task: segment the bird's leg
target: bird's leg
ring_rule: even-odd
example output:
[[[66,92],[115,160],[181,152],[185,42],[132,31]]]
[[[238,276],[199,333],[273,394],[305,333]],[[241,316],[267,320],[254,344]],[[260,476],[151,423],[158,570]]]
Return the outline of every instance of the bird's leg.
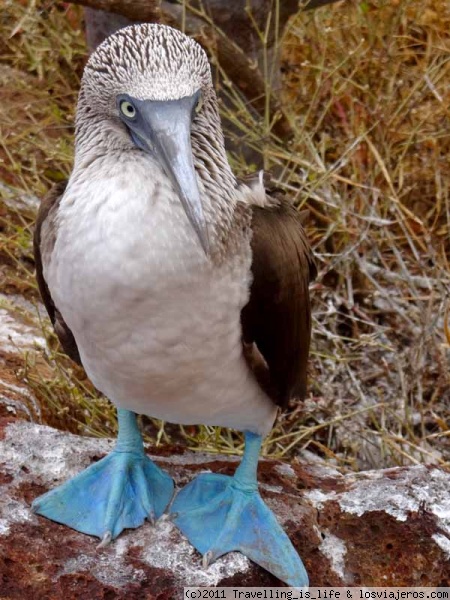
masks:
[[[112,539],[118,536],[123,529],[139,527],[147,517],[152,522],[163,513],[172,498],[174,486],[172,479],[145,455],[142,437],[138,427],[135,414],[126,410],[118,410],[119,431],[116,446],[110,454],[60,486],[48,492],[34,501],[32,508],[36,513],[86,534],[94,535],[102,539],[100,546],[104,546]]]
[[[258,491],[257,474],[257,466],[262,440],[260,436],[246,431],[244,456],[233,477],[210,473],[202,473],[178,493],[171,507],[172,520],[186,536],[196,549],[203,554],[203,563],[205,567],[221,556],[231,551],[239,551],[289,585],[299,587],[308,586],[308,577],[303,564],[292,544],[272,512],[263,501]]]

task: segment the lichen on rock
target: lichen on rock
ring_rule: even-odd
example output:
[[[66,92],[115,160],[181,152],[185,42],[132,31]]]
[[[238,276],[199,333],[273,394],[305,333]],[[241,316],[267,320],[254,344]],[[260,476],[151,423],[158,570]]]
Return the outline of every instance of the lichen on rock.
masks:
[[[114,442],[110,440],[81,437],[36,424],[3,417],[0,422],[0,572],[2,576],[2,593],[25,600],[43,597],[66,598],[69,590],[76,589],[78,597],[110,598],[181,598],[183,585],[209,585],[272,586],[281,585],[276,579],[237,552],[219,559],[207,569],[203,569],[200,556],[169,520],[163,517],[154,527],[148,522],[138,529],[125,532],[107,548],[97,551],[97,540],[32,514],[29,506],[35,497],[78,472],[110,451]],[[448,497],[450,474],[436,467],[418,466],[346,475],[316,463],[261,460],[260,464],[261,494],[280,520],[304,561],[314,586],[343,585],[450,585],[450,510]],[[238,458],[177,451],[174,455],[152,456],[181,485],[205,469],[230,475],[237,464]]]

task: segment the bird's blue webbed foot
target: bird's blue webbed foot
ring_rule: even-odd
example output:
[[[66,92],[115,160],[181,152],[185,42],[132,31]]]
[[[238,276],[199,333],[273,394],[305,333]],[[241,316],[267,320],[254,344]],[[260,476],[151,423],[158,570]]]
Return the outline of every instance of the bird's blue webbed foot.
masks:
[[[233,477],[210,473],[200,474],[178,493],[170,509],[172,520],[197,550],[203,554],[203,563],[205,567],[221,556],[231,551],[239,551],[289,585],[295,587],[303,587],[308,585],[308,577],[304,566],[298,554],[273,513],[262,500],[257,488],[256,469],[261,440],[259,436],[247,432],[245,453],[241,464]]]
[[[174,487],[172,479],[145,455],[141,436],[137,426],[135,414],[128,411],[119,410],[119,433],[117,445],[111,453],[68,481],[38,498],[32,504],[33,511],[54,521],[67,525],[75,530],[101,538],[104,545],[119,535],[123,529],[139,527],[147,519],[153,521],[161,516],[172,498]]]

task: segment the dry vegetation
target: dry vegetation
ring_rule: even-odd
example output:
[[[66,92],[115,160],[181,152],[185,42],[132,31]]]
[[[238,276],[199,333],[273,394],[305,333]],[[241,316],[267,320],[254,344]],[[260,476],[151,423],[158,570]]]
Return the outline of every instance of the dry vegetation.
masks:
[[[449,308],[450,146],[450,9],[447,0],[353,1],[296,16],[282,44],[283,85],[280,93],[296,135],[289,145],[273,137],[269,120],[256,118],[232,87],[227,88],[234,105],[229,115],[248,144],[264,149],[265,166],[275,169],[280,183],[299,205],[311,210],[308,232],[317,253],[321,273],[312,288],[314,308],[314,335],[309,398],[282,417],[265,445],[266,454],[292,457],[305,447],[345,468],[360,469],[423,462],[450,463],[450,335],[446,312]],[[63,3],[7,1],[1,18],[0,113],[0,234],[1,274],[6,291],[37,299],[30,242],[34,196],[42,196],[52,183],[66,177],[71,167],[73,115],[79,81],[86,55],[80,9]],[[99,399],[82,372],[57,352],[57,343],[45,319],[42,323],[51,351],[25,357],[20,375],[41,401],[44,422],[75,431],[105,435],[115,430],[113,410],[105,399]],[[146,428],[150,439],[159,443],[186,438],[190,447],[234,452],[242,442],[232,433],[204,427],[179,428],[149,421]],[[235,170],[244,171],[247,167],[234,156]]]

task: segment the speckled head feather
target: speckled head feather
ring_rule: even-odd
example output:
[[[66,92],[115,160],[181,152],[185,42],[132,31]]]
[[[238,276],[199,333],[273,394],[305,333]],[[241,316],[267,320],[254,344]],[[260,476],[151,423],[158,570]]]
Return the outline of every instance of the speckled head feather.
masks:
[[[109,147],[118,146],[124,147],[124,126],[120,123],[117,113],[117,95],[127,94],[140,100],[155,100],[160,101],[175,100],[191,95],[201,89],[203,107],[192,128],[193,144],[204,146],[207,141],[219,162],[226,161],[222,131],[210,67],[206,53],[196,41],[172,27],[158,24],[139,24],[124,28],[107,38],[93,53],[85,67],[78,101],[76,122],[77,152],[87,140],[89,146],[102,144]]]
[[[134,97],[143,100],[172,100],[191,95],[199,89],[212,86],[210,66],[205,52],[197,42],[179,31],[168,26],[156,24],[142,24],[127,27],[107,38],[94,52],[87,63],[83,78],[82,87],[96,95],[104,97],[106,90],[108,95],[128,92],[132,88]]]

